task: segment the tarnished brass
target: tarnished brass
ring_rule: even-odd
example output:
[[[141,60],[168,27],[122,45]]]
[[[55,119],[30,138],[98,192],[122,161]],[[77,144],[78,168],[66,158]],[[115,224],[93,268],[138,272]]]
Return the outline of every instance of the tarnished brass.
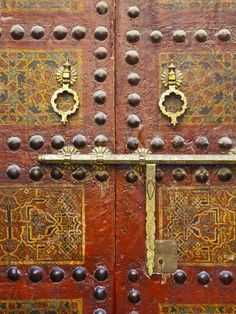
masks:
[[[166,87],[168,88],[161,96],[159,102],[159,106],[162,113],[167,116],[171,119],[171,124],[175,125],[174,126],[178,123],[177,119],[184,114],[187,108],[187,100],[183,92],[177,89],[181,85],[183,78],[183,77],[182,73],[178,70],[177,70],[175,65],[171,63],[167,70],[164,71],[161,77],[162,84]],[[181,110],[171,111],[167,110],[165,105],[166,101],[171,95],[173,95],[178,98],[179,96],[182,103]]]
[[[177,242],[174,240],[156,240],[155,243],[155,254],[154,269],[154,273],[166,274],[171,274],[176,272],[177,268],[177,261],[178,257],[177,252]]]
[[[70,87],[76,82],[77,78],[77,73],[74,67],[73,68],[71,64],[68,59],[65,64],[57,71],[56,76],[57,81],[62,87],[55,91],[51,99],[51,104],[53,108],[54,111],[61,116],[61,121],[64,125],[68,120],[67,119],[69,115],[71,115],[75,113],[79,107],[80,104],[78,96],[76,92],[72,89]],[[59,108],[57,102],[59,98],[60,94],[62,97],[64,94],[68,94],[67,95],[72,97],[74,103],[71,108],[71,109],[64,110]]]

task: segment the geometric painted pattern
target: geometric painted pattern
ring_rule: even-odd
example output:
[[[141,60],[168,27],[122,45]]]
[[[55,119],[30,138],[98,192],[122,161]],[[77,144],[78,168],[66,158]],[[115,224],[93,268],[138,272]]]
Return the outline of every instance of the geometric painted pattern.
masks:
[[[53,300],[28,300],[30,301],[24,300],[14,300],[0,301],[0,314],[63,314],[83,314],[83,304],[82,299],[62,300],[63,299],[57,300]]]
[[[18,187],[2,186],[0,188],[0,265],[25,264],[33,264],[39,262],[45,264],[81,264],[84,262],[85,248],[85,224],[84,201],[84,192],[83,187],[76,186],[55,186],[33,187],[22,186]]]
[[[235,0],[156,0],[158,6],[163,5],[171,11],[181,10],[186,9],[193,9],[197,10],[206,9],[211,9],[222,8],[234,9],[236,8],[236,4]]]
[[[188,107],[184,115],[179,119],[183,125],[232,125],[236,123],[235,106],[236,96],[235,83],[236,55],[235,53],[226,51],[220,52],[211,52],[195,51],[192,52],[159,53],[159,74],[170,64],[171,60],[183,74],[183,82],[180,88],[186,95],[188,102]],[[165,91],[159,82],[159,90]],[[161,119],[162,123],[166,124],[166,119]]]
[[[160,304],[159,307],[159,314],[231,314],[236,313],[236,305],[234,304],[210,304],[204,305],[206,304],[201,305],[195,304],[189,304],[187,305],[183,304],[179,305]]]
[[[229,266],[235,264],[236,254],[236,230],[235,226],[236,218],[236,187],[211,187],[207,188],[191,187],[170,187],[168,188],[159,188],[159,239],[175,239],[178,244],[178,262],[184,265],[221,265]]]
[[[53,94],[60,86],[56,80],[56,70],[62,66],[68,57],[78,73],[78,78],[73,88],[78,94],[81,103],[81,99],[82,91],[81,87],[82,77],[82,51],[77,49],[71,50],[52,50],[46,51],[20,49],[22,50],[8,49],[6,50],[2,49],[0,53],[0,100],[1,104],[0,109],[0,125],[43,125],[41,124],[50,125],[61,124],[59,115],[54,112],[50,102]],[[70,119],[70,123],[77,126],[81,123],[81,104],[79,110]]]

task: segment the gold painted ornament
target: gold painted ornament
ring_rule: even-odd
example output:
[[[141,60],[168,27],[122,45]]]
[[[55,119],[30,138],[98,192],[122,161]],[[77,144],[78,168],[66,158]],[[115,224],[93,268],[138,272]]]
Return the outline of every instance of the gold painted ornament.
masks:
[[[171,124],[175,126],[178,122],[177,119],[184,114],[187,108],[187,100],[183,92],[177,89],[181,85],[183,78],[183,77],[182,73],[178,70],[174,64],[170,64],[167,70],[164,71],[161,77],[161,79],[163,86],[169,88],[164,92],[163,92],[161,96],[159,101],[159,105],[160,109],[163,114],[171,119]],[[172,95],[176,98],[180,98],[180,101],[182,101],[182,104],[180,110],[176,111],[169,111],[166,107],[166,103],[167,99],[171,97]]]

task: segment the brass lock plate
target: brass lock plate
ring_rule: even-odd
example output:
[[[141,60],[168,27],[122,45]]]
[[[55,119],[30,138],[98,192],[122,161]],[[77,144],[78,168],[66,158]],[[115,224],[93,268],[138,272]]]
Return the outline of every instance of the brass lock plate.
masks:
[[[167,274],[171,274],[176,272],[177,268],[177,261],[178,257],[177,252],[177,242],[174,240],[155,240],[155,260],[154,273]]]

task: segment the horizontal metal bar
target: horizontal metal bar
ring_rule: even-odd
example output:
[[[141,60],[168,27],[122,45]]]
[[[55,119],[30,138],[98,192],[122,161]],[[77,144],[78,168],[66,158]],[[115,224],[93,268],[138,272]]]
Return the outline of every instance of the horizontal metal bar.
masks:
[[[99,162],[103,164],[115,164],[113,165],[125,164],[182,164],[180,165],[195,164],[199,165],[202,164],[208,165],[215,164],[236,164],[236,155],[226,154],[219,155],[208,154],[210,155],[202,154],[178,154],[148,154],[144,156],[137,154],[106,154],[98,156],[94,154],[76,154],[72,155],[54,154],[45,154],[37,156],[40,163],[51,164],[94,164]]]

